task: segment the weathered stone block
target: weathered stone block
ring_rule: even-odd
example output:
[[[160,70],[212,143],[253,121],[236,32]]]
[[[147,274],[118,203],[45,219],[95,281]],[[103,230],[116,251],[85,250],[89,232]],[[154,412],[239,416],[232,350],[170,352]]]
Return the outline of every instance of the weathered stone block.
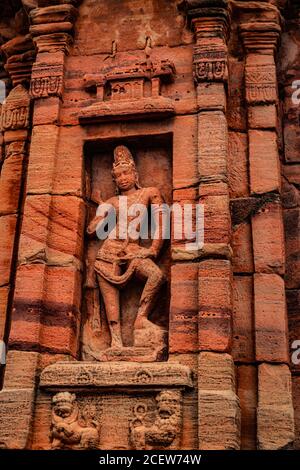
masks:
[[[171,353],[178,352],[184,353],[189,352],[196,352],[198,349],[198,268],[197,264],[180,263],[172,266],[171,273],[171,298],[169,328],[169,347]]]
[[[214,180],[224,180],[227,176],[227,151],[228,141],[226,116],[221,112],[214,111],[216,112],[201,112],[198,116],[198,133],[199,157],[198,166],[200,181],[203,182]]]
[[[300,377],[298,376],[293,376],[292,378],[293,400],[294,409],[295,429],[295,436],[296,438],[294,444],[294,449],[299,450],[300,448]]]
[[[45,98],[41,98],[35,101],[33,119],[33,126],[48,125],[57,125],[59,122],[60,111],[61,105],[61,99],[58,97],[49,97]]]
[[[196,239],[196,209],[198,202],[198,193],[196,188],[184,188],[173,191],[173,204],[177,209],[173,211],[171,228],[172,236],[171,240],[172,248],[180,248],[183,250],[188,250],[187,244],[195,243]],[[191,219],[186,217],[188,209],[191,214]],[[201,228],[200,223],[198,225],[199,234]],[[190,236],[187,234],[191,230]],[[188,227],[189,222],[190,226]],[[176,206],[180,206],[180,208]],[[188,223],[186,223],[187,219]]]
[[[255,129],[269,129],[277,127],[277,112],[276,105],[263,105],[249,106],[248,111],[248,120],[250,128]]]
[[[222,351],[228,351],[231,345],[232,322],[231,318],[232,308],[232,281],[231,262],[224,260],[208,260],[202,261],[199,265],[199,344],[201,350]]]
[[[78,348],[78,342],[81,294],[81,273],[74,268],[70,267],[48,267],[43,264],[20,265],[17,274],[11,330],[9,342],[11,348],[22,350],[47,352],[76,355]]]
[[[285,210],[283,212],[285,231],[286,263],[286,277],[285,275],[286,287],[289,289],[296,289],[300,288],[300,208],[291,209]]]
[[[85,191],[87,191],[85,176],[83,172],[83,168],[85,164],[84,158],[83,143],[84,130],[79,126],[72,126],[68,127],[61,127],[57,150],[57,159],[55,165],[55,169],[53,185],[53,192],[56,194],[70,194],[80,196],[86,195]],[[87,158],[91,157],[90,156],[89,152],[86,157]]]
[[[237,393],[240,401],[241,411],[241,450],[256,450],[256,419],[257,397],[257,367],[252,365],[241,365],[237,367]]]
[[[10,279],[12,263],[13,259],[13,253],[15,238],[15,233],[17,221],[17,215],[6,215],[0,217],[0,286],[4,285],[9,283]]]
[[[300,136],[299,125],[296,123],[292,123],[286,122],[284,128],[284,132],[285,154],[285,158],[286,162],[291,163],[300,163]]]
[[[229,73],[230,79],[228,85],[228,109],[227,113],[228,117],[228,125],[230,129],[241,131],[246,130],[247,126],[247,107],[245,102],[244,93],[244,72],[245,74],[244,62],[235,57],[229,56],[228,64],[229,68]]]
[[[235,361],[242,362],[253,362],[255,357],[253,330],[254,323],[253,300],[253,280],[252,276],[234,276],[233,283],[233,341],[232,354]]]
[[[202,184],[202,188],[200,185],[200,197],[199,202],[203,204],[204,212],[204,244],[216,243],[214,244],[223,243],[228,244],[230,241],[231,229],[231,225],[229,205],[229,198],[228,194],[214,195],[202,195],[205,189]]]
[[[3,389],[0,393],[0,445],[1,448],[14,449],[28,449],[31,437],[31,430],[34,407],[34,402],[35,394],[33,389],[29,388],[17,389]]]
[[[288,350],[287,327],[286,309],[285,298],[284,282],[282,278],[275,274],[254,274],[254,296],[255,328],[256,356],[256,361],[285,362],[289,362]]]
[[[249,222],[244,222],[234,227],[234,229],[232,232],[232,241],[231,243],[233,251],[233,257],[232,261],[233,265],[233,271],[236,273],[252,273],[254,270],[253,256],[252,239],[251,226]]]
[[[278,191],[280,188],[280,175],[279,158],[277,146],[277,138],[275,132],[270,131],[250,130],[249,133],[249,151],[250,173],[250,184],[251,194],[258,194],[273,191]]]
[[[175,189],[189,186],[194,183],[198,182],[198,160],[197,135],[197,116],[194,115],[190,116],[177,116],[174,121],[173,164],[173,185]]]
[[[257,421],[257,430],[258,448],[262,450],[273,450],[284,449],[291,446],[295,437],[294,430],[294,412],[292,400],[291,379],[291,375],[287,365],[261,364],[258,369],[258,398]]]
[[[20,237],[19,260],[20,263],[25,263],[29,261],[46,261],[50,264],[57,265],[76,265],[82,257],[84,225],[85,219],[85,207],[83,201],[77,197],[70,196],[28,195],[25,203],[21,239]]]
[[[20,190],[23,178],[23,154],[18,156],[12,156],[5,159],[1,170],[0,189],[0,215],[3,215],[17,212],[19,207]]]
[[[10,287],[6,286],[4,287],[0,287],[0,339],[3,339],[5,330],[7,315],[7,305],[9,292],[9,288]]]
[[[205,82],[207,83],[199,82],[197,88],[197,103],[199,110],[220,110],[224,112],[226,111],[226,96],[224,87],[224,83],[213,83]]]
[[[296,360],[300,358],[300,353],[298,353],[298,348],[292,348],[294,341],[299,341],[300,337],[300,317],[299,313],[300,299],[300,289],[286,289],[287,308],[288,316],[289,336],[290,352],[292,360],[292,365],[291,363],[292,370],[296,372],[300,370],[300,363],[297,364],[293,359],[293,353],[297,354],[296,355]]]
[[[54,168],[55,168],[57,152],[57,141],[59,132],[59,128],[54,125],[42,125],[33,127],[30,155],[29,159],[27,181],[27,192],[40,194],[43,193],[51,193],[53,186]]]
[[[5,379],[5,389],[17,389],[21,387],[28,389],[33,389],[37,383],[38,377],[37,377],[39,358],[39,353],[35,352],[18,351],[10,350],[9,349],[6,360]]]
[[[216,353],[202,352],[199,357],[199,361],[198,374],[200,379],[199,384],[199,448],[202,450],[231,450],[240,448],[240,407],[239,400],[235,393],[235,376],[234,365],[231,356],[227,354],[220,354]]]
[[[248,162],[247,135],[243,133],[230,131],[228,138],[229,143],[228,154],[228,171],[229,179],[230,197],[233,198],[241,197],[245,197],[249,195],[249,187]]]
[[[252,218],[252,229],[253,247],[255,271],[259,272],[284,274],[285,270],[285,257],[284,234],[282,215],[282,209],[280,203],[270,203],[263,206]]]

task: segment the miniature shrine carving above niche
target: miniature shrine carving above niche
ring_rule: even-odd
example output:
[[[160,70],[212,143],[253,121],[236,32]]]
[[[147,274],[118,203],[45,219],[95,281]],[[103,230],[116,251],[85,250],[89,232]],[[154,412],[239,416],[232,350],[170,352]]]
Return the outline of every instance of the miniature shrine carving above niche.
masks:
[[[115,65],[104,69],[102,73],[85,75],[84,80],[84,86],[86,90],[92,94],[96,93],[97,101],[85,108],[80,112],[79,119],[82,124],[92,122],[103,122],[107,120],[124,120],[139,119],[142,117],[148,118],[167,117],[175,113],[174,105],[171,99],[162,95],[162,85],[170,83],[174,80],[175,72],[175,66],[170,60],[153,61],[146,59],[145,61],[124,63],[117,66]]]

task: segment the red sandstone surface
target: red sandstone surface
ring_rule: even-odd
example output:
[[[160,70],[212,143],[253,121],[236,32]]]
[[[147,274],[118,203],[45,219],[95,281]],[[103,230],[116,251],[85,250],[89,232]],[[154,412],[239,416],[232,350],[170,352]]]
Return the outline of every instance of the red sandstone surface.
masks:
[[[0,105],[0,338],[8,347],[6,365],[1,365],[0,418],[0,448],[17,449],[300,449],[300,364],[292,346],[300,337],[300,91],[300,5],[296,0],[239,1],[235,0],[2,0],[0,24],[0,79],[6,90],[6,98]],[[157,243],[155,251],[139,247],[132,261],[113,271],[113,248],[108,248],[108,260],[88,229],[101,199],[113,201],[117,208],[123,184],[118,182],[116,149],[122,149],[121,166],[131,169],[132,184],[127,192],[134,201],[204,205],[204,244],[196,250],[186,249],[186,239]],[[129,277],[121,288],[116,287],[122,275]]]

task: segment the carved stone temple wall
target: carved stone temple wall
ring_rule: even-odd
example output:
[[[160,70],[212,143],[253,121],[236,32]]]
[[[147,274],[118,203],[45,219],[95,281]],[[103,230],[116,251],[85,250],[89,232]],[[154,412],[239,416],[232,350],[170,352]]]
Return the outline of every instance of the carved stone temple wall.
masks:
[[[0,79],[7,91],[1,107],[0,162],[0,338],[8,347],[6,365],[1,365],[0,418],[0,449],[300,449],[300,365],[293,345],[300,335],[300,91],[300,4],[296,0],[0,0]],[[171,241],[127,245],[122,257],[113,242],[101,242],[93,235],[97,204],[108,200],[117,205],[122,193],[121,172],[125,167],[134,179],[133,202],[204,205],[204,245],[195,251],[172,234]]]

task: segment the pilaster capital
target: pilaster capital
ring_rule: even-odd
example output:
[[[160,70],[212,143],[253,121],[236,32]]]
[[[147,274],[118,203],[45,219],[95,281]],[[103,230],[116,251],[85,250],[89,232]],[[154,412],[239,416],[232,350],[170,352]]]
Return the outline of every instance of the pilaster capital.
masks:
[[[78,11],[76,7],[80,4],[80,0],[55,0],[54,2],[49,0],[38,0],[38,7],[30,11],[30,33],[37,48],[38,52],[54,52],[61,51],[65,53],[69,53],[69,49],[73,42],[74,26],[76,19],[78,15]]]
[[[14,87],[19,84],[28,83],[30,82],[32,67],[35,60],[35,49],[30,34],[25,35],[18,35],[1,46],[1,50],[6,59],[4,67],[10,78]]]
[[[277,49],[280,37],[281,31],[281,27],[278,22],[272,21],[261,21],[253,21],[242,23],[240,26],[240,32],[241,36],[245,49],[247,53],[256,53],[273,54]]]
[[[178,8],[186,14],[190,25],[195,32],[197,42],[202,38],[210,38],[220,37],[225,42],[227,42],[231,15],[231,4],[226,0],[185,0],[178,5]]]

